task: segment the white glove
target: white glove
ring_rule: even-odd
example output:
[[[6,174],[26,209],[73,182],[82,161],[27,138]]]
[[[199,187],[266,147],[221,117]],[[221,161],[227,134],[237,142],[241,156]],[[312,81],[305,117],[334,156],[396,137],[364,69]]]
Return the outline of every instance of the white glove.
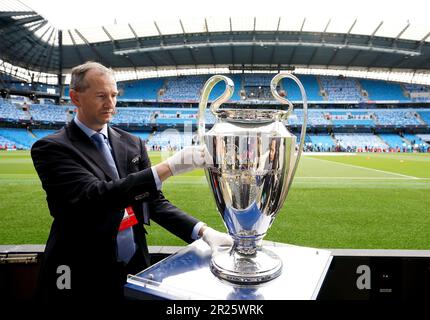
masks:
[[[207,226],[202,235],[202,240],[206,242],[211,248],[211,249],[214,253],[217,249],[224,248],[228,247],[229,248],[233,246],[233,241],[232,237],[225,233],[222,233],[215,230]]]
[[[169,167],[173,175],[177,175],[186,172],[191,171],[197,168],[204,168],[205,164],[210,161],[210,156],[207,149],[203,144],[198,146],[194,146],[186,147],[180,151],[176,153],[165,161]]]

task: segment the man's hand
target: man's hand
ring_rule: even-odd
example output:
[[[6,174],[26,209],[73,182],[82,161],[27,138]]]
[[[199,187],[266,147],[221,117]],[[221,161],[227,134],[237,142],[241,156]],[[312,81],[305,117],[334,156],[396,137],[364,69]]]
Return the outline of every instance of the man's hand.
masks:
[[[206,163],[210,162],[210,156],[205,146],[200,145],[198,146],[194,146],[186,147],[169,158],[165,162],[170,169],[172,175],[177,175],[186,172],[191,171],[197,168],[204,168]]]
[[[202,236],[202,240],[206,242],[211,248],[211,249],[214,253],[218,248],[224,247],[232,247],[233,245],[233,239],[228,234],[219,232],[209,227],[205,226],[203,230]]]

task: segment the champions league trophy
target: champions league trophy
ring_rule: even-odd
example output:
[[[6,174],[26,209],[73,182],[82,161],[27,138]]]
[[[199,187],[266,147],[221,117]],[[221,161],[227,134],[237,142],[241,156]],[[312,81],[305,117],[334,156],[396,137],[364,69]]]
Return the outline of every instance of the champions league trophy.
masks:
[[[221,248],[213,253],[210,269],[219,278],[235,284],[260,284],[274,279],[280,275],[282,270],[282,261],[277,255],[262,246],[262,240],[281,208],[289,191],[302,151],[306,133],[307,111],[307,98],[303,86],[298,78],[289,73],[279,73],[272,80],[270,85],[271,93],[278,102],[288,105],[288,110],[241,108],[243,109],[219,108],[221,104],[229,100],[234,91],[234,83],[230,78],[219,75],[212,76],[205,84],[202,93],[199,109],[198,133],[200,142],[206,145],[211,159],[206,166],[206,176],[213,193],[218,210],[234,243],[233,248]],[[285,78],[290,78],[299,86],[303,101],[303,124],[301,129],[300,146],[296,152],[296,137],[287,130],[282,121],[286,120],[293,110],[293,103],[278,94],[277,87],[280,81]],[[211,104],[211,111],[218,120],[209,132],[205,132],[205,113],[210,93],[216,84],[223,80],[226,85],[225,92]]]

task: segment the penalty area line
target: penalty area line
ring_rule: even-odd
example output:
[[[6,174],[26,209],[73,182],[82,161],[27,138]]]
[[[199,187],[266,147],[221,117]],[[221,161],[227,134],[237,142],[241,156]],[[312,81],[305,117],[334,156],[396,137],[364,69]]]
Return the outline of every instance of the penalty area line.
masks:
[[[340,162],[323,159],[309,157],[306,159],[319,160],[317,161],[328,162],[333,164],[337,164],[349,167],[371,171],[387,174],[392,175],[398,176],[410,179],[416,180],[420,180],[420,178],[413,176],[406,175],[377,169],[371,168],[355,165],[342,163]]]

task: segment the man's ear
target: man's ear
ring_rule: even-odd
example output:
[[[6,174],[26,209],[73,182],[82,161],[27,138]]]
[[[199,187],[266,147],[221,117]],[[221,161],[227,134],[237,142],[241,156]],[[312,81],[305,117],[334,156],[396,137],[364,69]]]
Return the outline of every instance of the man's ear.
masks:
[[[78,92],[74,90],[70,90],[69,93],[69,95],[73,104],[78,107],[80,106],[80,101],[79,92]]]

